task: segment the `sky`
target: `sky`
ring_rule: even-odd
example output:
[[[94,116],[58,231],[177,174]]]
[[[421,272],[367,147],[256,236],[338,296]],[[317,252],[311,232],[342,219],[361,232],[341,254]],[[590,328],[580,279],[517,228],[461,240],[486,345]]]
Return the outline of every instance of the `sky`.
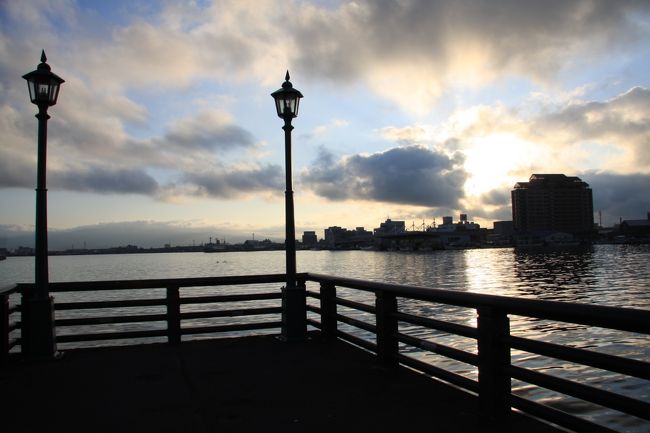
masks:
[[[375,228],[387,218],[406,221],[408,226],[441,222],[442,216],[464,214],[488,229],[495,220],[512,220],[510,192],[516,182],[528,180],[532,173],[561,173],[582,178],[593,188],[595,222],[610,226],[622,219],[645,219],[650,205],[650,2],[618,0],[379,0],[367,1],[305,0],[89,1],[79,0],[0,0],[0,247],[33,246],[36,169],[37,108],[30,103],[23,75],[37,67],[43,49],[53,72],[65,79],[57,104],[49,109],[48,140],[48,220],[50,249],[95,248],[132,244],[148,247],[201,244],[215,237],[232,243],[254,238],[284,241],[284,134],[270,94],[281,86],[288,69],[294,86],[304,94],[298,116],[293,122],[293,176],[297,238],[306,230],[315,230],[320,238],[327,226]]]

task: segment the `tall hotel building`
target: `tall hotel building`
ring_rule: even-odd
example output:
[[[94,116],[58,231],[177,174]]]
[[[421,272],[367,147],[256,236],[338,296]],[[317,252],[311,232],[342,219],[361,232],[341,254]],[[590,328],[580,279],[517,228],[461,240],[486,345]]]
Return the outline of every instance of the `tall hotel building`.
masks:
[[[593,230],[593,206],[592,191],[588,184],[577,177],[569,177],[562,174],[533,174],[527,182],[521,182],[517,183],[511,193],[512,201],[513,224],[516,232],[521,233],[530,233],[547,231],[564,232],[575,234],[585,234]]]

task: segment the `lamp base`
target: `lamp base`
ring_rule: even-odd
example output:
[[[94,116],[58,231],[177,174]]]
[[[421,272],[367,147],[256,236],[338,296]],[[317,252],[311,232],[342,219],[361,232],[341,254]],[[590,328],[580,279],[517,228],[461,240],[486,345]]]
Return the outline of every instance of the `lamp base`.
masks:
[[[24,356],[29,359],[36,360],[42,360],[59,358],[61,354],[57,351],[54,321],[54,305],[52,297],[41,298],[25,299],[22,305],[21,349]]]

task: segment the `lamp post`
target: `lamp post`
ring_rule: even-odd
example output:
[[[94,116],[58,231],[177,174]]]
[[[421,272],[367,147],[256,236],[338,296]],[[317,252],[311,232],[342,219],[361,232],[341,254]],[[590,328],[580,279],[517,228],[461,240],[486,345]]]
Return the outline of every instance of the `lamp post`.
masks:
[[[286,286],[283,290],[282,327],[282,336],[287,340],[296,340],[304,338],[306,326],[305,293],[296,285],[296,255],[295,232],[294,209],[292,183],[291,143],[292,119],[298,116],[299,101],[303,96],[299,90],[293,88],[288,70],[281,88],[271,94],[275,101],[277,115],[284,120],[285,144],[285,160],[286,182],[285,199],[286,233],[285,240],[286,262]]]
[[[35,233],[35,288],[34,292],[24,296],[23,315],[23,343],[22,350],[28,357],[51,357],[57,354],[53,316],[53,301],[49,295],[47,221],[46,157],[47,143],[47,121],[50,117],[47,113],[48,108],[56,104],[60,87],[64,80],[52,72],[50,66],[46,63],[47,59],[43,50],[41,57],[41,62],[35,70],[22,76],[27,80],[31,103],[38,105],[38,139],[37,162],[36,212]]]

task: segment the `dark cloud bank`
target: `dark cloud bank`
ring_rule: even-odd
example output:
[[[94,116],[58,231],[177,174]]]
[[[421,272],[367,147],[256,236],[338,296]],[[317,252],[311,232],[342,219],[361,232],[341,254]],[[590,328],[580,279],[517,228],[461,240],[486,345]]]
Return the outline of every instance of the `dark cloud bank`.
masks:
[[[623,175],[611,173],[585,172],[579,176],[589,184],[593,192],[594,212],[601,211],[609,221],[604,220],[603,225],[618,222],[619,218],[628,219],[644,219],[650,210],[650,174],[637,174]]]
[[[319,195],[330,200],[364,200],[434,207],[457,207],[459,199],[463,197],[463,187],[467,174],[460,166],[462,158],[453,159],[443,154],[418,146],[392,148],[384,152],[367,155],[356,154],[335,162],[333,155],[322,149],[318,158],[302,175],[302,183]]]

